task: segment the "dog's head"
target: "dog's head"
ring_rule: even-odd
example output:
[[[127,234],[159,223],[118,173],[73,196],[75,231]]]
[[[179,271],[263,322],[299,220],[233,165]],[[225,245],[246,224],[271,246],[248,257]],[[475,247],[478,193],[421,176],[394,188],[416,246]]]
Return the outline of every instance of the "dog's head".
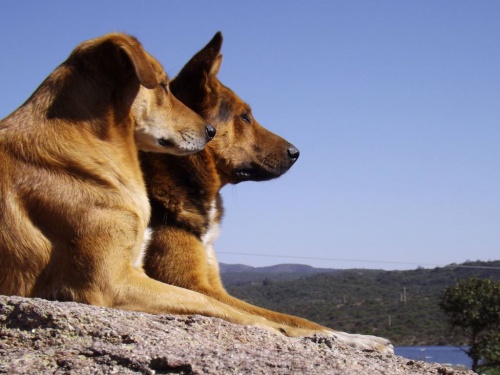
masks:
[[[140,150],[183,155],[200,151],[215,136],[215,129],[197,114],[184,105],[172,94],[170,90],[168,77],[160,63],[143,49],[142,45],[133,37],[119,33],[114,33],[82,43],[74,50],[69,60],[81,65],[85,72],[91,71],[94,76],[105,76],[107,85],[114,87],[115,100],[120,103],[124,103],[134,121],[135,127],[135,138],[137,146]]]
[[[261,126],[254,118],[250,106],[237,96],[233,91],[226,87],[218,80],[217,76],[222,60],[220,51],[222,44],[222,33],[217,33],[211,41],[186,64],[179,74],[171,83],[171,88],[174,94],[184,103],[212,124],[217,129],[217,137],[211,142],[207,148],[214,155],[219,173],[224,183],[236,183],[249,180],[254,181],[260,181],[272,179],[283,175],[295,162],[299,156],[299,150],[284,139]]]

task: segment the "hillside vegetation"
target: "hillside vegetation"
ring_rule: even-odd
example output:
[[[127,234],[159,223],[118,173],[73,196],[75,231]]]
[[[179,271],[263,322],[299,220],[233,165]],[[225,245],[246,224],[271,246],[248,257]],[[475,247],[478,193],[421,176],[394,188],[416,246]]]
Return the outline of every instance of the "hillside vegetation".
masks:
[[[253,304],[306,318],[332,328],[353,333],[373,334],[391,339],[396,346],[417,345],[457,345],[465,343],[465,338],[450,330],[446,323],[444,314],[439,310],[438,303],[444,288],[455,284],[458,280],[471,277],[488,278],[500,280],[500,270],[490,267],[500,267],[500,260],[490,262],[472,262],[440,268],[428,269],[420,268],[408,271],[389,271],[362,269],[340,270],[321,270],[316,273],[310,269],[305,273],[290,271],[290,264],[285,268],[286,272],[280,272],[281,267],[275,267],[273,271],[262,269],[247,269],[241,268],[236,272],[231,272],[231,267],[224,265],[222,275],[224,283],[229,293]]]

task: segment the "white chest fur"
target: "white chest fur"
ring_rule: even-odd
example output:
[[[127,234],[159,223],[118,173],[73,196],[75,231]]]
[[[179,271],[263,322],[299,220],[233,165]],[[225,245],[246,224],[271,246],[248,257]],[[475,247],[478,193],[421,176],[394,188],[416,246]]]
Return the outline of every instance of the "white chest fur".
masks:
[[[139,219],[137,223],[139,233],[143,232],[143,235],[139,237],[136,245],[132,251],[131,258],[132,266],[135,268],[141,268],[143,263],[144,254],[151,237],[152,233],[151,229],[147,227],[150,215],[150,206],[148,197],[145,189],[143,185],[135,186],[132,183],[131,187],[127,186],[122,190],[127,194],[129,202],[134,205]]]
[[[209,223],[208,230],[202,235],[201,239],[205,249],[207,256],[207,260],[209,264],[217,263],[215,252],[213,244],[218,237],[220,232],[220,225],[217,219],[218,214],[217,209],[216,201],[213,200],[210,207],[209,216]]]
[[[137,269],[142,267],[143,265],[143,261],[147,247],[151,239],[152,235],[152,229],[149,227],[147,227],[144,232],[144,235],[140,251],[135,258],[133,262],[133,267]]]

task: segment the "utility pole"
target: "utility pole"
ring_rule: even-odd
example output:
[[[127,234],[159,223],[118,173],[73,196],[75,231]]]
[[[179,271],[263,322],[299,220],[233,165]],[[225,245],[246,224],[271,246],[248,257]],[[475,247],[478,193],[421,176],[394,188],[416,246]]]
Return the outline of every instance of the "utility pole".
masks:
[[[400,302],[402,302],[406,305],[407,300],[406,293],[406,287],[403,288],[403,293],[400,293]]]

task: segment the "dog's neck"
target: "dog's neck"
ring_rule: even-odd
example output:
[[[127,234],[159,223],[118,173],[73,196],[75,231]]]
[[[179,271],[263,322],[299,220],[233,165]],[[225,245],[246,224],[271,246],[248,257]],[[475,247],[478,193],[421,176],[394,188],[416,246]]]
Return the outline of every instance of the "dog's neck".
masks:
[[[165,224],[165,219],[170,225],[184,227],[198,236],[203,235],[206,228],[213,202],[220,202],[219,192],[223,184],[217,172],[216,165],[211,153],[206,148],[195,154],[184,156],[178,156],[141,152],[139,154],[152,209],[151,226],[161,226]]]

